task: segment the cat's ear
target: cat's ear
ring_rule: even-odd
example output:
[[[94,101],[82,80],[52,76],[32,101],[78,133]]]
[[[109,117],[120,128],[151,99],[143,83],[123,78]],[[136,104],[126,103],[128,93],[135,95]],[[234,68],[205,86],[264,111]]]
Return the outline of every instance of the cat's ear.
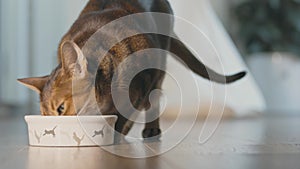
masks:
[[[82,52],[80,48],[74,42],[70,41],[65,41],[67,42],[62,43],[61,48],[61,61],[63,70],[74,75],[75,70],[76,72],[76,76],[83,77],[86,75],[87,71],[87,61]]]
[[[17,79],[17,81],[29,88],[37,92],[37,93],[41,93],[46,83],[49,79],[49,76],[45,76],[41,77],[33,77],[29,78]]]

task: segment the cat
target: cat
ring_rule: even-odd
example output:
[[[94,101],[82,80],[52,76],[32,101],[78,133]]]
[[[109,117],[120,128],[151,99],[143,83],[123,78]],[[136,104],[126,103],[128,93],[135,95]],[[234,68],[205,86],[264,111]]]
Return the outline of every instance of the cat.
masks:
[[[119,113],[112,99],[111,90],[112,75],[116,72],[117,66],[131,54],[144,49],[152,48],[156,48],[169,51],[179,57],[190,70],[206,79],[222,84],[231,83],[244,77],[247,72],[240,72],[236,74],[228,76],[224,76],[209,68],[199,61],[181,41],[164,35],[156,34],[141,34],[130,37],[120,42],[110,49],[107,54],[99,64],[83,56],[82,48],[90,37],[92,35],[105,24],[118,18],[132,14],[144,12],[158,12],[173,15],[172,8],[167,0],[149,0],[145,1],[139,0],[90,0],[85,7],[69,30],[62,39],[58,48],[58,66],[47,76],[18,79],[18,81],[37,92],[40,96],[40,110],[42,115],[76,115],[75,106],[72,104],[74,99],[79,100],[83,103],[91,97],[95,97],[97,101],[97,105],[93,104],[83,105],[76,105],[76,110],[85,107],[85,112],[94,111],[99,107],[103,115],[117,115],[118,117],[115,127],[116,132],[126,135],[129,131],[134,121],[126,119],[134,112],[125,112],[127,116],[125,117]],[[140,72],[132,81],[130,85],[130,100],[136,109],[141,110],[149,109],[150,105],[148,98],[150,92],[154,89],[160,89],[165,75],[164,71],[153,69]],[[159,118],[146,123],[142,135],[145,138],[155,137],[159,138],[161,134],[159,123]],[[79,86],[84,92],[72,96],[72,80],[76,78],[80,80]],[[95,82],[90,80],[93,78],[86,65],[98,64],[98,68]],[[159,104],[155,104],[152,110],[146,114],[146,120],[159,114]],[[171,19],[162,24],[167,25],[169,33],[176,35],[173,30],[174,24],[172,19]],[[164,69],[166,64],[166,56],[154,61]],[[116,38],[114,34],[107,32],[101,43]],[[137,57],[128,67],[138,67],[142,57]],[[120,34],[128,32],[132,28],[124,26]],[[80,77],[75,77],[74,71],[74,67],[80,70]],[[149,60],[149,62],[154,60],[149,56],[144,56],[142,61]],[[118,143],[119,137],[117,133],[114,140]],[[122,76],[120,75],[117,82],[122,83]],[[159,95],[154,100],[159,103]],[[125,103],[122,109],[126,110],[127,107]],[[155,26],[160,27],[159,22]],[[93,52],[96,49],[89,49]]]
[[[43,136],[48,135],[52,135],[54,138],[56,136],[55,131],[55,129],[58,127],[56,126],[51,130],[46,130],[45,128]]]
[[[99,136],[97,135],[101,135],[102,139],[104,136],[104,131],[105,125],[104,125],[101,130],[97,131],[94,131],[94,135],[91,137]]]

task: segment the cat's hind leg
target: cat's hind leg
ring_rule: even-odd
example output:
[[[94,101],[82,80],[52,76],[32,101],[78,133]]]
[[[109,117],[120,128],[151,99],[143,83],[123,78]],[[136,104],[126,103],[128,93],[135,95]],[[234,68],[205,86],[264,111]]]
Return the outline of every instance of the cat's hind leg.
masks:
[[[159,101],[160,95],[158,94],[153,94],[151,100],[151,107],[146,111],[145,120],[146,120],[145,127],[142,133],[143,138],[148,139],[154,140],[158,140],[160,138],[161,134],[161,132],[159,122],[159,115],[160,117],[159,108]]]

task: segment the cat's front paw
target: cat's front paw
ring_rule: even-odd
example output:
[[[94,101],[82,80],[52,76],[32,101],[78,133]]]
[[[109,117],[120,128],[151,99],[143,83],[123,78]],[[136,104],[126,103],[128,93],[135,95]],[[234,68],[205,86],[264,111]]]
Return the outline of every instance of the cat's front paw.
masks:
[[[121,134],[117,132],[115,132],[114,139],[114,144],[116,145],[123,144],[127,144],[128,143],[125,138],[125,135]]]
[[[161,130],[158,128],[145,128],[142,133],[143,138],[146,140],[159,140],[159,139],[161,136]]]

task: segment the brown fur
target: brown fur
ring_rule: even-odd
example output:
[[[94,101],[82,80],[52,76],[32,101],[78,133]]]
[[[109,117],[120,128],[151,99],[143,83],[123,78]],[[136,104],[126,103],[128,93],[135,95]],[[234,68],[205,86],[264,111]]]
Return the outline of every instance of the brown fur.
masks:
[[[153,48],[157,48],[170,51],[180,57],[192,71],[208,79],[221,83],[232,82],[243,77],[246,73],[242,73],[231,76],[223,76],[206,67],[204,64],[197,60],[193,54],[179,41],[162,35],[150,34],[143,34],[134,36],[123,40],[110,49],[108,53],[99,65],[96,78],[96,82],[94,85],[93,76],[87,68],[87,64],[94,64],[98,62],[82,56],[81,49],[87,41],[96,31],[109,22],[124,16],[135,13],[144,12],[157,12],[173,14],[172,10],[167,0],[149,0],[145,1],[135,0],[90,0],[68,32],[62,39],[58,49],[58,56],[59,64],[55,70],[48,76],[40,78],[33,78],[19,79],[19,81],[39,93],[41,102],[41,112],[43,115],[75,115],[83,105],[76,105],[76,111],[72,101],[76,99],[83,103],[91,97],[95,97],[98,105],[87,105],[85,112],[94,111],[99,107],[101,110],[102,114],[114,114],[119,116],[115,127],[117,131],[123,134],[127,134],[132,126],[132,122],[120,115],[112,101],[111,88],[112,77],[114,73],[117,73],[117,83],[121,86],[126,75],[126,69],[131,69],[138,68],[142,62],[154,62],[164,70],[166,63],[166,57],[155,60],[150,56],[136,57],[134,61],[123,68],[120,72],[116,72],[118,66],[131,54],[144,49]],[[150,92],[154,89],[160,89],[165,73],[160,70],[151,70],[140,72],[133,80],[130,85],[130,99],[134,107],[139,110],[148,109],[150,105],[148,100]],[[150,137],[160,135],[159,124],[158,119],[146,124],[143,134],[144,137]],[[117,35],[106,33],[102,38],[101,45],[89,49],[90,55],[97,55],[99,51],[107,49],[107,43]],[[82,77],[78,82],[80,88],[84,91],[80,94],[72,94],[72,83],[74,72],[74,67],[79,67]],[[146,115],[150,117],[158,114],[159,107],[159,96],[157,96],[154,105],[156,108],[151,112]],[[173,34],[173,22],[171,19],[168,23],[163,23],[170,28],[169,33]],[[64,102],[64,111],[60,114],[58,112],[58,107]],[[124,27],[123,31],[118,33],[123,34],[132,31],[130,28]],[[123,105],[125,113],[129,116],[135,112],[126,112],[126,105]],[[214,77],[210,79],[208,75],[213,73]]]

